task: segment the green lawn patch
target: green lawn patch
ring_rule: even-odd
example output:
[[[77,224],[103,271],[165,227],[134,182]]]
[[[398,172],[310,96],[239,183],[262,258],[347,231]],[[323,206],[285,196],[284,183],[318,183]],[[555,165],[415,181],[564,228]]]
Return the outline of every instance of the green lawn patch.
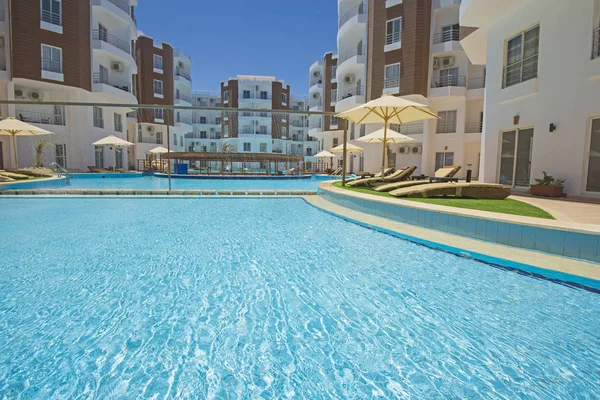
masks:
[[[436,198],[401,198],[404,200],[459,208],[493,212],[548,219],[555,219],[552,215],[545,211],[535,206],[514,199],[494,200],[496,199],[484,200],[448,197],[438,197]],[[363,187],[358,188],[350,187],[342,188],[351,191],[373,195],[390,198],[396,198],[385,192],[378,192],[371,189]],[[341,182],[337,182],[332,185],[342,189]]]

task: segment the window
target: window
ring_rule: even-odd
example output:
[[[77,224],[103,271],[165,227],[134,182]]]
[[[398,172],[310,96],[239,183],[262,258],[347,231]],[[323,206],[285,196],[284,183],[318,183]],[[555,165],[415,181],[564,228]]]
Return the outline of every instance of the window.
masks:
[[[452,152],[437,152],[435,158],[435,169],[436,171],[441,168],[448,166],[453,166],[454,164],[454,153]]]
[[[331,116],[331,120],[330,125],[333,126],[337,126],[338,124],[338,118],[334,116]]]
[[[163,132],[156,132],[156,144],[163,144]]]
[[[456,126],[457,110],[452,110],[450,111],[440,111],[438,114],[440,118],[438,119],[437,124],[437,133],[452,133],[456,132]]]
[[[384,88],[394,88],[399,87],[400,83],[400,64],[385,65]]]
[[[156,78],[153,82],[154,88],[154,94],[155,96],[158,95],[162,96],[163,94],[163,82],[160,80],[156,80]]]
[[[281,98],[282,104],[287,104],[287,95],[286,93],[282,93]]]
[[[267,91],[261,91],[260,94],[260,99],[266,100],[267,98],[268,100],[268,95]]]
[[[103,109],[99,107],[93,107],[93,126],[96,127],[100,128],[104,128],[103,115]]]
[[[513,37],[506,42],[506,59],[504,69],[503,87],[508,87],[537,77],[539,42],[539,25]]]
[[[62,25],[62,19],[61,0],[41,0],[41,21],[56,25]]]
[[[65,169],[67,169],[66,144],[56,144],[55,147],[55,157],[56,163],[60,166]]]
[[[123,148],[119,147],[115,148],[115,168],[120,169],[124,168],[123,167]]]
[[[514,186],[529,186],[531,169],[533,138],[534,133],[533,128],[528,128],[502,132],[501,139],[500,160],[499,183]]]
[[[401,38],[401,33],[402,17],[393,20],[387,21],[386,38],[386,45],[388,45],[400,42]]]
[[[229,135],[229,127],[228,125],[224,125],[223,128],[223,133],[224,137],[228,137]]]
[[[215,117],[215,124],[221,124],[221,117]]]
[[[154,69],[163,70],[163,57],[159,55],[155,54],[153,56],[153,67]]]
[[[206,139],[207,137],[207,132],[205,131],[200,131],[200,138],[202,139]]]
[[[287,126],[286,128],[285,126],[281,128],[282,139],[283,138],[287,138]]]
[[[260,143],[260,152],[264,153],[267,152],[267,144],[265,143]]]
[[[589,151],[586,190],[590,192],[600,192],[600,118],[592,120],[591,127],[590,143]]]
[[[268,113],[266,112],[260,112],[259,115],[261,117],[268,117]]]
[[[336,80],[337,70],[337,66],[333,66],[332,69],[332,80]]]
[[[338,142],[338,138],[333,138],[333,145],[334,147],[338,145],[339,144]]]
[[[205,116],[201,116],[200,119],[200,124],[206,124],[207,122],[207,118]]]
[[[229,92],[227,91],[225,91],[223,92],[224,102],[228,102],[229,98]]]
[[[462,79],[458,76],[459,70],[458,68],[451,68],[445,69],[440,71],[440,79],[437,86],[439,87],[460,86],[464,86],[464,78]]]
[[[115,113],[114,116],[114,130],[118,132],[123,132],[122,117],[122,115],[120,114]]]
[[[104,146],[95,146],[95,166],[98,168],[104,168]]]
[[[57,47],[42,44],[42,70],[57,73],[62,73],[62,49]]]
[[[331,92],[331,102],[333,103],[337,102],[337,89],[332,89]]]
[[[245,142],[244,144],[243,142],[243,150],[247,152],[250,152],[251,150],[251,143],[249,143]]]
[[[162,109],[158,109],[158,108],[154,110],[154,119],[157,120],[164,120],[164,110]]]
[[[259,129],[260,134],[265,135],[269,134],[268,133],[267,130],[267,126],[260,126]]]
[[[459,36],[460,28],[459,24],[451,24],[453,25],[449,25],[442,27],[441,42],[456,41],[457,41],[461,38]]]
[[[251,94],[250,90],[243,90],[243,98],[246,99],[250,99]]]

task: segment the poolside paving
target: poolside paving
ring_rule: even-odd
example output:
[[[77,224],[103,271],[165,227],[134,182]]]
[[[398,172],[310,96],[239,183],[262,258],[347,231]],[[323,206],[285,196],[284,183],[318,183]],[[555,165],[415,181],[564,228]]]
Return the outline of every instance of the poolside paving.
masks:
[[[570,199],[556,199],[517,195],[511,195],[510,198],[530,204],[540,208],[548,212],[552,215],[559,221],[586,224],[600,225],[600,204],[596,203],[568,200]]]

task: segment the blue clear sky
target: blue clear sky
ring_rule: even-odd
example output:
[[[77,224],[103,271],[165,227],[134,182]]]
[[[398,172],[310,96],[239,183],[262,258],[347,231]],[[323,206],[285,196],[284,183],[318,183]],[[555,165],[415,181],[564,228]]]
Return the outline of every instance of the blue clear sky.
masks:
[[[306,0],[302,1],[278,0],[140,0],[136,12],[138,27],[144,34],[173,45],[192,57],[193,67],[192,74],[194,90],[219,90],[220,82],[239,74],[276,76],[290,84],[294,95],[306,95],[308,91],[309,66],[325,53],[336,49],[337,20],[337,2],[333,0]]]

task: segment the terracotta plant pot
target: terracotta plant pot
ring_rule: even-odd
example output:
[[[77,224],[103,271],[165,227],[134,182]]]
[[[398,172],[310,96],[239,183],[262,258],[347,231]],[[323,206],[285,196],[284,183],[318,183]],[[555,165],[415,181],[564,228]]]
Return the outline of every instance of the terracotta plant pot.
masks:
[[[564,186],[554,186],[534,185],[530,185],[530,190],[532,195],[538,196],[549,197],[563,197],[563,192]]]

